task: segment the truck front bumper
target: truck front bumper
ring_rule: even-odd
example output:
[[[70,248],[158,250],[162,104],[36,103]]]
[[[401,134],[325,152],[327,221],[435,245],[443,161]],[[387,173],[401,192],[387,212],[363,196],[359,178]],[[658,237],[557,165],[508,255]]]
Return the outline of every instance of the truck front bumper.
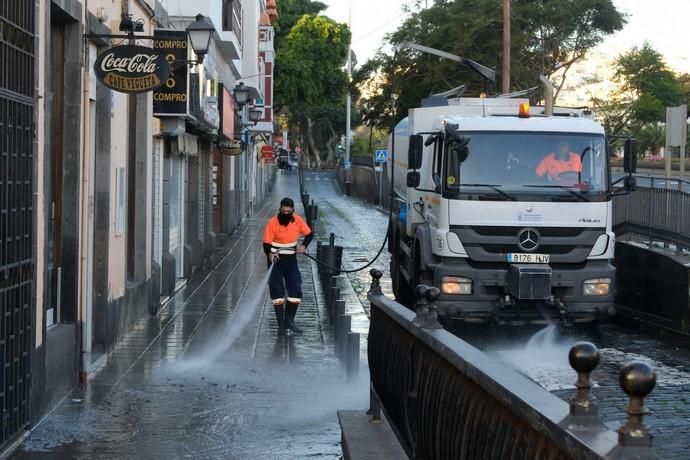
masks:
[[[535,319],[560,318],[575,322],[586,322],[605,317],[613,306],[615,274],[615,268],[607,261],[587,261],[581,264],[555,265],[521,265],[473,263],[465,259],[443,260],[436,266],[434,284],[439,287],[444,276],[468,278],[472,280],[472,294],[441,294],[437,304],[438,312],[441,316],[478,322],[492,320],[508,322]],[[585,280],[609,278],[611,282],[607,295],[584,295]]]

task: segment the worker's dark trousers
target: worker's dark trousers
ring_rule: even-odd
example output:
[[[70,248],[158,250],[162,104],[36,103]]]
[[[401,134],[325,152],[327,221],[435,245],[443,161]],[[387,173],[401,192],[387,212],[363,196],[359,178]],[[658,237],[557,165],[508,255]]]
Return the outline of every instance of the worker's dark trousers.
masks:
[[[281,303],[287,294],[287,301],[298,305],[301,301],[302,295],[301,285],[302,281],[298,265],[296,256],[292,255],[287,256],[282,256],[274,268],[269,279],[269,290],[270,296],[274,304]]]

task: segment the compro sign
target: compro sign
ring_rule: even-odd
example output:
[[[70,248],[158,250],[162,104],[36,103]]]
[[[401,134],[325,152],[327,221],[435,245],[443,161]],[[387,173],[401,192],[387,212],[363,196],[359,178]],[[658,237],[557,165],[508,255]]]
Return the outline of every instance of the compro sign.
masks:
[[[162,85],[168,77],[170,71],[170,67],[163,54],[151,48],[135,45],[124,45],[111,48],[100,54],[94,64],[94,72],[97,78],[106,86],[116,91],[126,93],[143,93],[151,91]]]

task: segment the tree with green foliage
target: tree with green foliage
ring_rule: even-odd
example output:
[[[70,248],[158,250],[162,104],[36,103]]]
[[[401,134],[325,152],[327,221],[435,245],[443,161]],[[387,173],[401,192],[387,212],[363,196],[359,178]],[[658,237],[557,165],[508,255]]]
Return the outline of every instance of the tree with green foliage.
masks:
[[[317,142],[317,129],[324,128],[338,134],[335,127],[340,125],[334,120],[338,115],[340,106],[344,107],[348,86],[347,76],[342,68],[347,56],[351,35],[347,25],[338,23],[327,17],[318,15],[303,15],[297,21],[278,48],[276,56],[275,95],[275,104],[280,108],[289,107],[291,122],[300,126],[300,132],[307,141],[307,151],[316,166],[321,167],[321,150]]]
[[[689,76],[677,76],[666,64],[662,55],[646,42],[641,48],[635,47],[616,58],[614,79],[619,85],[619,89],[605,100],[595,99],[594,104],[597,115],[602,121],[608,133],[615,135],[628,134],[637,138],[640,153],[649,152],[656,154],[665,142],[665,133],[663,126],[666,115],[666,107],[687,103],[690,93]]]
[[[273,24],[275,31],[274,43],[277,50],[292,28],[303,15],[315,15],[324,11],[328,6],[321,2],[309,0],[281,0],[277,2],[278,18]]]
[[[622,28],[625,22],[625,16],[616,9],[611,0],[513,0],[511,11],[511,86],[515,91],[537,85],[539,75],[560,79],[559,91],[571,66],[583,58],[588,49],[600,43],[604,37]],[[355,81],[359,83],[367,82],[374,89],[360,102],[365,112],[364,118],[379,126],[389,126],[392,121],[391,96],[394,87],[398,95],[396,120],[403,118],[409,108],[418,106],[423,97],[465,84],[467,95],[493,91],[479,75],[455,62],[403,49],[394,58],[381,52],[357,72]],[[388,42],[392,45],[410,41],[472,59],[490,67],[499,67],[502,60],[502,1],[496,0],[478,2],[474,0],[435,0],[432,6],[412,13],[399,29],[389,36]]]

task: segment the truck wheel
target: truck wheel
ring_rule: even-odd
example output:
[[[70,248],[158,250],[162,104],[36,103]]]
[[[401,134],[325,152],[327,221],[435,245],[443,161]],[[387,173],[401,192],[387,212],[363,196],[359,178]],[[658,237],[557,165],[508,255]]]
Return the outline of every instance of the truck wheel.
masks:
[[[408,282],[402,274],[394,258],[391,259],[391,275],[393,287],[393,291],[397,302],[409,308],[411,308],[414,304],[414,296],[411,288]]]
[[[421,259],[420,249],[418,244],[415,245],[414,260],[414,271],[413,276],[414,284],[413,289],[418,285],[423,284],[429,286],[434,286],[434,281],[433,272],[427,270],[423,270],[420,263]]]
[[[409,308],[414,306],[414,293],[409,283],[400,270],[400,265],[403,259],[402,255],[400,253],[399,245],[394,243],[392,257],[391,255],[390,270],[393,290],[397,302],[406,306]]]

